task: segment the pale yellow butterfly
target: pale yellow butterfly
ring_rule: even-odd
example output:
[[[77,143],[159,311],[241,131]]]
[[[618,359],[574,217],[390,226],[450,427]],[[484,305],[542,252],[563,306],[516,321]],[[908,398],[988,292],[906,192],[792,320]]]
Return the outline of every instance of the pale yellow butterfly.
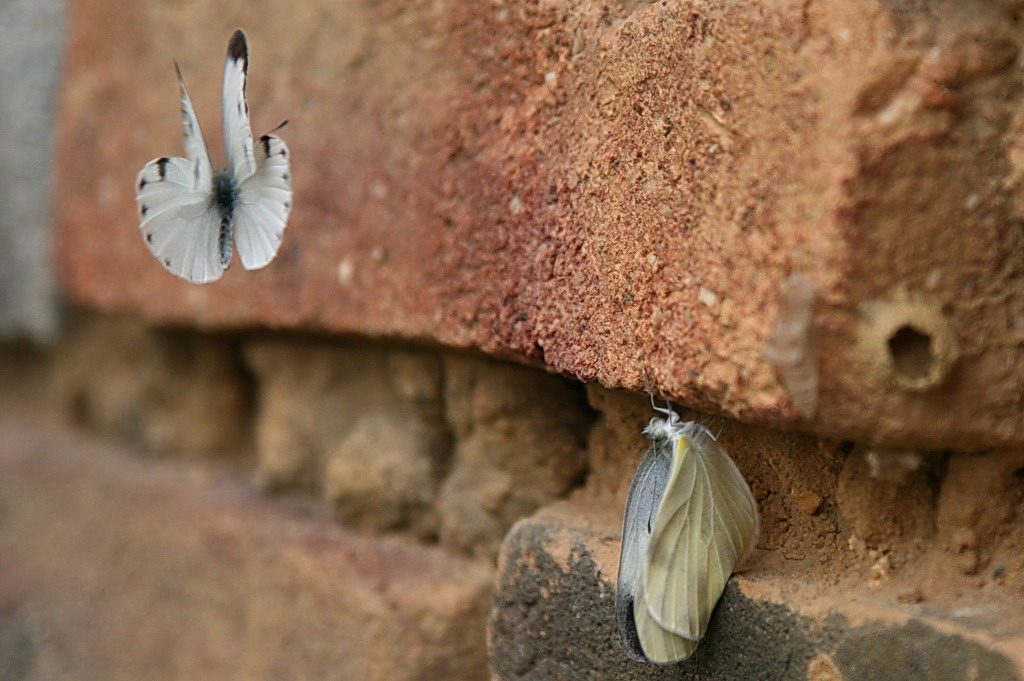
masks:
[[[654,418],[643,431],[653,442],[632,481],[625,512],[616,596],[616,617],[622,641],[631,659],[669,665],[690,657],[704,635],[712,613],[733,570],[753,549],[759,530],[759,518],[752,492],[732,460],[708,429],[696,422],[682,422],[674,410],[655,408],[668,418]]]

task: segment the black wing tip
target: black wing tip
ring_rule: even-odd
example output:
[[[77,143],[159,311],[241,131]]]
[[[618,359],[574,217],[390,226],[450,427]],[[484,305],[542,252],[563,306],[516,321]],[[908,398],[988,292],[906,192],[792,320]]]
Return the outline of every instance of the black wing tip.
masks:
[[[176,59],[172,59],[173,64],[175,69],[180,88],[184,92],[184,80],[182,72],[179,64]]]
[[[166,167],[170,161],[170,157],[162,157],[158,159],[157,158],[156,163],[158,167],[158,173],[161,180],[165,180],[167,172]]]
[[[235,61],[241,60],[247,64],[248,53],[247,46],[247,40],[245,32],[239,28],[233,33],[229,42],[227,53],[228,58]]]

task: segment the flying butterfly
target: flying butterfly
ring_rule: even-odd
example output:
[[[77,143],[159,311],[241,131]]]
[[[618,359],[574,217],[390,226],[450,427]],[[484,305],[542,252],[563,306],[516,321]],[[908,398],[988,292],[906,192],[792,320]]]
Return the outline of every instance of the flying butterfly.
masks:
[[[732,460],[708,429],[696,422],[682,422],[674,410],[655,408],[668,418],[654,418],[643,431],[653,442],[634,476],[626,505],[615,602],[616,617],[621,639],[629,657],[638,661],[671,664],[690,657],[704,635],[712,613],[734,568],[752,551],[759,531],[759,518],[752,492]]]
[[[200,127],[179,67],[175,61],[180,91],[186,157],[161,157],[147,163],[137,177],[136,199],[141,221],[140,228],[148,248],[168,271],[192,283],[207,283],[219,279],[231,261],[234,242],[245,270],[261,269],[274,258],[280,246],[292,205],[291,175],[287,145],[272,132],[262,136],[254,146],[250,125],[246,91],[248,50],[245,32],[238,28],[229,41],[225,65],[222,98],[222,121],[227,168],[214,172]]]

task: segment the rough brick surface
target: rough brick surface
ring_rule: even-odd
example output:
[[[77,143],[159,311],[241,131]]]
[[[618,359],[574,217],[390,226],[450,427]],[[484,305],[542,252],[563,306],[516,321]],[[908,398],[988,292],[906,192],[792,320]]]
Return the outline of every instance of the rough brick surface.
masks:
[[[422,680],[487,678],[484,631],[492,569],[431,547],[362,537],[280,503],[272,503],[230,483],[196,484],[203,479],[166,464],[138,460],[81,434],[5,420],[0,423],[0,678],[30,681],[61,679],[189,679],[338,679]]]
[[[585,439],[591,417],[578,387],[560,377],[525,367],[453,353],[379,346],[278,339],[248,342],[245,354],[254,374],[259,408],[256,416],[258,475],[267,488],[301,487],[326,497],[341,522],[373,532],[403,530],[422,538],[439,539],[442,545],[457,552],[495,559],[503,536],[515,521],[565,494],[580,481],[585,467]]]
[[[439,505],[442,544],[469,553],[495,559],[502,540],[513,523],[550,501],[564,497],[584,477],[586,441],[591,416],[576,386],[560,378],[532,369],[473,358],[450,356],[446,357],[445,406],[455,439],[452,467],[443,485]]]
[[[795,424],[801,417],[818,432],[897,445],[971,448],[1024,442],[1024,230],[1024,124],[1018,56],[1024,37],[1020,3],[757,0],[601,3],[583,0],[503,4],[396,2],[270,4],[225,10],[221,3],[199,2],[180,7],[86,1],[74,3],[59,129],[59,270],[74,300],[105,309],[137,309],[153,320],[222,327],[263,326],[420,338],[534,359],[585,380],[640,391],[646,377],[655,391],[694,406],[764,423]],[[172,56],[179,58],[210,141],[216,146],[222,50],[234,25],[245,24],[252,42],[250,102],[258,132],[285,118],[294,161],[295,209],[281,254],[269,268],[253,275],[236,266],[217,285],[194,287],[173,278],[151,259],[138,234],[132,199],[134,174],[150,157],[181,152]],[[809,287],[784,287],[798,273]]]
[[[248,342],[243,353],[253,373],[257,395],[256,440],[259,479],[269,489],[305,488],[327,499],[340,521],[375,533],[403,528],[420,537],[438,536],[436,501],[438,487],[449,465],[451,440],[441,400],[442,368],[437,353],[369,347],[365,344],[314,343],[283,339]]]

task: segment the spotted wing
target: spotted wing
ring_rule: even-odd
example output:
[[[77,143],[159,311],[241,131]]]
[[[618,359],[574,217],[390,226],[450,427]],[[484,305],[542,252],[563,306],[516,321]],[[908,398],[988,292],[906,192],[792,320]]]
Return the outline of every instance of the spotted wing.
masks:
[[[213,171],[208,152],[197,116],[187,91],[179,65],[174,62],[180,93],[184,145],[187,159],[192,165],[193,178],[192,185],[193,189],[212,191],[212,183]]]
[[[200,126],[179,69],[175,63],[180,87],[185,152],[188,158],[164,157],[149,162],[138,174],[136,182],[136,199],[140,217],[140,227],[147,246],[169,272],[194,283],[205,283],[219,279],[224,269],[220,262],[220,247],[221,219],[212,203],[212,168]]]
[[[219,243],[221,228],[221,217],[210,202],[210,187],[195,188],[195,163],[187,159],[163,157],[150,162],[139,172],[137,183],[137,203],[141,219],[140,227],[145,241],[149,249],[168,271],[193,283],[206,283],[219,279],[225,269],[221,264]]]
[[[228,172],[237,184],[249,177],[256,169],[246,93],[248,58],[247,40],[244,31],[237,29],[229,41],[225,63],[222,96],[222,122]]]
[[[288,149],[283,140],[272,134],[262,136],[256,147],[256,171],[241,183],[234,215],[234,222],[236,245],[243,266],[249,270],[262,268],[274,258],[280,246],[291,209],[292,193]]]

